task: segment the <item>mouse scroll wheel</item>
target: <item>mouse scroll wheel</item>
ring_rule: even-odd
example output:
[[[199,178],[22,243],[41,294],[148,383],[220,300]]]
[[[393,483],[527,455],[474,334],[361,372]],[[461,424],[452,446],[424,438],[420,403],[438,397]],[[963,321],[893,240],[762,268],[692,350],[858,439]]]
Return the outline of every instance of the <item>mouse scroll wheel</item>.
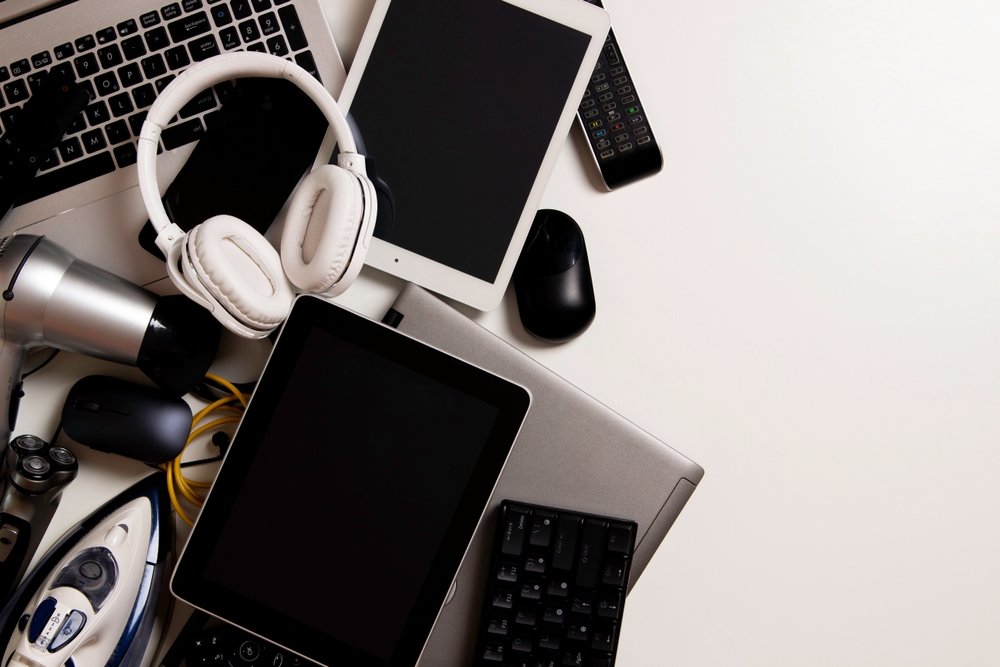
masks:
[[[89,401],[81,401],[76,402],[75,408],[79,410],[91,412],[98,412],[100,408],[99,404]]]

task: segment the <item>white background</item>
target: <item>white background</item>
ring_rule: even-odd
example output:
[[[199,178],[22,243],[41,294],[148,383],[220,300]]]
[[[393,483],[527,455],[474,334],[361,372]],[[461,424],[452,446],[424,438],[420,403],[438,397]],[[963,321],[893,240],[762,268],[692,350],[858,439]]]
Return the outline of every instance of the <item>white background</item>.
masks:
[[[679,665],[991,665],[1000,663],[1000,251],[1000,3],[963,1],[857,2],[606,0],[616,32],[665,159],[663,173],[612,193],[604,192],[577,127],[565,145],[541,203],[573,215],[586,234],[598,304],[597,320],[583,336],[558,348],[535,342],[520,327],[512,294],[491,314],[461,310],[701,465],[707,474],[628,599],[618,658],[620,667]],[[63,527],[97,505],[95,484],[109,497],[143,469],[138,464],[75,448],[88,472],[99,457],[102,470],[69,487],[54,528]],[[36,399],[17,426],[49,433],[67,387],[81,375],[111,367],[64,354],[28,384],[33,395],[51,391],[52,406]],[[368,268],[340,302],[379,318],[402,284]],[[371,1],[325,0],[335,36],[349,64]],[[426,128],[429,149],[448,135],[446,118],[438,128]]]

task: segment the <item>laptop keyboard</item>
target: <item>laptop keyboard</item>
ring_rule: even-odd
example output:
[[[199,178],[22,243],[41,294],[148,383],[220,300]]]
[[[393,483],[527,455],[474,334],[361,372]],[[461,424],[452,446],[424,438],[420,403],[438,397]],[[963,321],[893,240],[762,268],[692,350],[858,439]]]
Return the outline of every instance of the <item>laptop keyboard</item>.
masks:
[[[613,667],[637,527],[634,522],[503,501],[493,555],[476,664],[485,667],[496,665],[507,667]]]
[[[46,155],[33,182],[17,203],[23,204],[134,164],[137,156],[136,141],[150,105],[170,82],[189,65],[222,53],[240,50],[265,52],[294,61],[319,79],[318,70],[293,1],[289,0],[184,0],[130,16],[125,14],[117,25],[98,27],[74,39],[0,65],[0,136],[18,122],[22,107],[48,74],[61,70],[87,90],[92,101],[71,125],[62,141]],[[162,132],[160,150],[170,150],[198,140],[213,121],[213,114],[233,89],[229,82],[207,89],[188,103]],[[135,3],[123,4],[123,9],[135,8]]]

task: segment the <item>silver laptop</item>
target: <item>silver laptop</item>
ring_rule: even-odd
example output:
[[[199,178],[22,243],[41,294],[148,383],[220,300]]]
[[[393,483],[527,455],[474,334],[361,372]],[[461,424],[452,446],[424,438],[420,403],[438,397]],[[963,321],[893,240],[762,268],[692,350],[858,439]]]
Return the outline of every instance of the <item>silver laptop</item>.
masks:
[[[487,582],[492,539],[496,529],[497,507],[505,499],[633,520],[639,528],[628,588],[633,586],[705,473],[702,468],[572,385],[421,288],[407,283],[383,321],[404,333],[528,388],[532,395],[532,403],[486,511],[457,576],[454,596],[443,609],[421,659],[421,665],[464,664],[473,654],[478,633],[478,621]]]
[[[91,105],[82,113],[58,147],[47,158],[24,201],[9,212],[0,225],[0,237],[19,232],[46,235],[85,260],[139,284],[148,285],[165,277],[164,264],[138,246],[137,237],[147,217],[138,192],[134,145],[146,110],[167,83],[192,63],[218,53],[240,50],[261,50],[291,59],[317,74],[334,96],[338,96],[347,75],[319,0],[131,0],[122,3],[105,0],[1,0],[0,9],[0,131],[6,132],[40,78],[57,68],[70,70],[81,84],[93,91]],[[199,96],[197,103],[173,123],[157,166],[161,190],[174,179],[205,127],[204,116],[220,106],[218,89]]]

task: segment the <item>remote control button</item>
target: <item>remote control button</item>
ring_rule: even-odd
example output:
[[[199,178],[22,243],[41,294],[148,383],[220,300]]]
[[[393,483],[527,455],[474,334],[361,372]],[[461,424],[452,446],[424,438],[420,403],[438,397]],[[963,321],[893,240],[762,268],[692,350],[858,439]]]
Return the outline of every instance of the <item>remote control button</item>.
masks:
[[[632,91],[631,86],[626,85],[619,88],[618,88],[616,92],[620,96],[624,95]]]
[[[584,118],[591,118],[595,116],[599,113],[599,111],[595,109],[590,110],[584,113]]]
[[[607,159],[613,157],[615,153],[614,152],[613,150],[605,150],[607,151],[603,151],[600,155],[601,159]]]
[[[610,70],[610,75],[612,76],[616,76],[623,73],[624,72],[624,68],[620,67],[616,67]]]
[[[610,146],[610,141],[604,140],[602,140],[596,144],[596,149],[598,150],[602,150]]]
[[[638,139],[637,142],[638,145],[642,145],[651,141],[651,137],[649,136],[645,136]]]
[[[633,148],[633,146],[631,142],[620,145],[618,149],[620,153],[623,153]]]
[[[633,130],[633,135],[636,136],[642,135],[646,133],[648,131],[647,127],[643,126]],[[648,141],[648,136],[647,139]]]
[[[241,643],[239,650],[239,655],[242,660],[246,662],[252,662],[258,659],[260,655],[260,648],[257,643],[251,640]]]

